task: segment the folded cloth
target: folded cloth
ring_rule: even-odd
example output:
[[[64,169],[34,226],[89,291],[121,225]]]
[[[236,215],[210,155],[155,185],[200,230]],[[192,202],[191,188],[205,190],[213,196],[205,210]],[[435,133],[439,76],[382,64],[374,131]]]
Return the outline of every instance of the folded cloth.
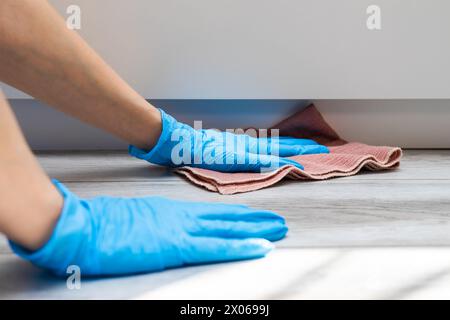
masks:
[[[402,151],[399,147],[377,146],[372,146],[356,142],[348,142],[342,139],[338,135],[328,124],[313,104],[304,109],[271,128],[280,130],[280,136],[288,136],[315,140],[319,143],[328,146],[330,150],[330,154],[319,154],[295,156],[290,158],[304,165],[304,171],[293,166],[285,166],[269,173],[225,173],[204,169],[188,167],[179,168],[174,171],[184,176],[193,183],[209,190],[223,194],[232,194],[253,191],[271,186],[285,178],[297,180],[319,180],[354,175],[364,169],[374,171],[393,169],[399,167]]]

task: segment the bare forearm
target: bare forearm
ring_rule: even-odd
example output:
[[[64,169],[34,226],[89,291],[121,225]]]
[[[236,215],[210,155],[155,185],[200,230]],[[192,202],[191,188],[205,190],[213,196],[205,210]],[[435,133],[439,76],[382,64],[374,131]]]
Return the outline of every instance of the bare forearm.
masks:
[[[0,232],[4,233],[11,239],[31,250],[37,249],[47,241],[59,216],[63,201],[61,196],[40,167],[29,148],[6,101],[0,92],[0,146],[0,200]]]
[[[81,38],[77,33],[66,28],[64,21],[45,0],[1,0],[0,5],[0,80],[20,89],[58,109],[79,119],[111,133],[140,148],[149,149],[156,143],[161,131],[160,115],[157,109],[151,106],[116,74]]]

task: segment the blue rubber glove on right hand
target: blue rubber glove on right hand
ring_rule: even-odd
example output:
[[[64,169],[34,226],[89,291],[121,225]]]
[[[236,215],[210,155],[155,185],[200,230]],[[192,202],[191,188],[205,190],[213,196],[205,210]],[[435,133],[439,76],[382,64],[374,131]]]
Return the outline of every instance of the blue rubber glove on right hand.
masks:
[[[64,206],[60,217],[49,241],[40,249],[32,253],[10,241],[13,251],[23,258],[42,268],[48,269],[59,275],[64,276],[68,267],[74,264],[80,268],[82,276],[115,275],[155,271],[188,265],[263,257],[274,247],[270,241],[275,241],[283,238],[288,230],[282,217],[272,212],[252,209],[242,205],[236,205],[175,201],[160,197],[130,198],[99,197],[88,200],[79,199],[59,182],[54,183],[64,197]]]
[[[172,167],[189,166],[224,172],[255,172],[276,170],[280,167],[288,165],[294,166],[300,169],[304,169],[301,164],[287,157],[310,154],[329,153],[328,148],[312,140],[287,137],[263,138],[257,138],[244,134],[236,134],[229,132],[219,132],[211,129],[205,130],[197,130],[184,123],[179,122],[161,109],[162,133],[155,147],[151,151],[142,150],[134,146],[129,146],[129,154],[155,164]]]

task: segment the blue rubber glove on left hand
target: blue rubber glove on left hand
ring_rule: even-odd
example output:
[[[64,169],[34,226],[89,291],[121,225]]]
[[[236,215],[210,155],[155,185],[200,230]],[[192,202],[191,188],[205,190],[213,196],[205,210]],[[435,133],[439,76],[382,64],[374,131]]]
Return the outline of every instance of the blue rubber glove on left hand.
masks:
[[[39,250],[32,253],[10,241],[13,251],[25,259],[40,267],[50,270],[59,276],[65,276],[67,268],[74,265],[79,267],[82,276],[117,275],[155,271],[188,265],[263,257],[274,247],[270,242],[282,239],[288,230],[282,217],[272,212],[254,209],[241,205],[233,205],[195,202],[177,201],[160,197],[126,198],[99,197],[87,200],[80,199],[60,183],[54,182],[64,198],[64,207],[49,241]]]
[[[267,138],[256,138],[243,134],[236,134],[228,132],[220,132],[213,130],[197,130],[176,120],[160,109],[162,121],[162,133],[155,147],[150,151],[141,150],[133,146],[129,146],[129,154],[155,164],[172,167],[187,166],[209,169],[224,172],[258,172],[266,170],[274,170],[286,165],[290,165],[303,169],[302,165],[295,161],[283,157],[309,154],[328,153],[328,148],[308,139],[299,139],[287,137]]]

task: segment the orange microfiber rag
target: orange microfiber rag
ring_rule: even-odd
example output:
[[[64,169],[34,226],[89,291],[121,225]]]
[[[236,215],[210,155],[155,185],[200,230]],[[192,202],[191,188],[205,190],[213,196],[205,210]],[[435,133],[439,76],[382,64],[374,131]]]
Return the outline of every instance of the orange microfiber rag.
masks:
[[[354,175],[363,169],[374,171],[390,169],[399,167],[402,151],[399,147],[377,146],[372,146],[361,143],[344,141],[338,135],[327,123],[313,104],[273,127],[280,130],[280,136],[289,136],[299,138],[312,139],[321,144],[328,146],[330,150],[330,154],[320,154],[295,156],[290,158],[304,165],[304,171],[292,166],[285,166],[268,173],[224,173],[199,168],[185,167],[177,168],[176,172],[184,176],[193,183],[209,190],[225,194],[232,194],[253,191],[274,185],[285,177],[296,180],[322,180],[337,177]]]

